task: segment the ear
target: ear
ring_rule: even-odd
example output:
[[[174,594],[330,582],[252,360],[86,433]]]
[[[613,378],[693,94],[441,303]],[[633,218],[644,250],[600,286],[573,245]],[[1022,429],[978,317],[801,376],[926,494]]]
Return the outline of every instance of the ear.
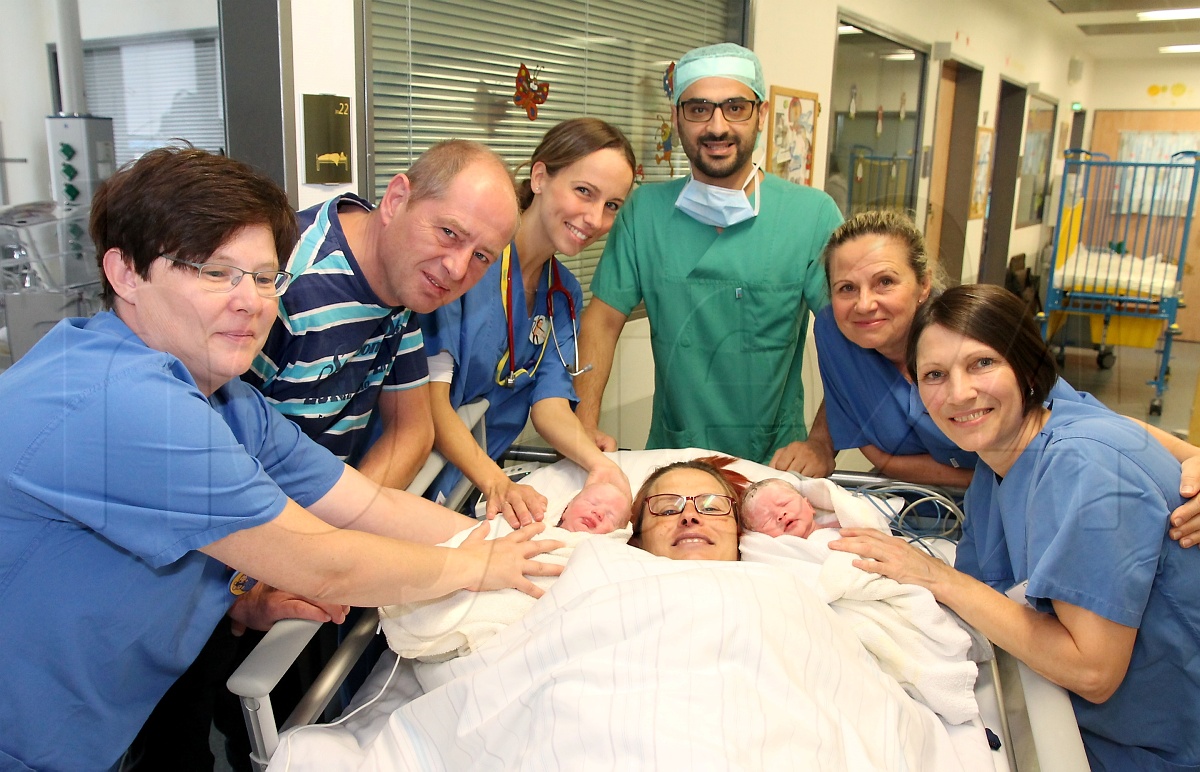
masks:
[[[923,304],[929,297],[931,293],[931,287],[932,283],[928,270],[921,283],[922,285],[921,291],[919,295],[918,304]]]
[[[110,248],[103,254],[102,263],[105,276],[113,288],[116,295],[127,303],[132,303],[141,278],[137,275],[132,258],[127,258],[121,250],[114,248]]]
[[[533,164],[530,174],[530,181],[535,197],[540,193],[544,186],[550,175],[544,162],[538,161]]]
[[[758,133],[762,133],[765,129],[771,106],[769,100],[763,99],[760,103],[758,109]]]
[[[385,226],[405,207],[411,198],[411,183],[405,174],[401,173],[394,176],[388,185],[383,198],[380,202],[378,208]]]

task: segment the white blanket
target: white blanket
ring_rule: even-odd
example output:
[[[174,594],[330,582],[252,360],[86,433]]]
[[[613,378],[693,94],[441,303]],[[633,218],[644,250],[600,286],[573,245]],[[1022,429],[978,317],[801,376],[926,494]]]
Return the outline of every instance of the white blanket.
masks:
[[[422,677],[427,693],[390,714],[385,730],[367,739],[339,727],[303,729],[288,737],[272,760],[270,770],[547,769],[701,769],[943,770],[980,769],[988,755],[961,758],[946,728],[928,708],[911,699],[879,666],[821,598],[790,572],[764,564],[666,560],[606,539],[589,539],[577,547],[564,574],[526,616],[472,655],[423,668]]]
[[[1120,294],[1138,297],[1171,297],[1175,295],[1178,266],[1158,257],[1141,258],[1130,255],[1122,255],[1107,249],[1090,249],[1081,245],[1053,273],[1053,287],[1061,289],[1107,294]]]
[[[854,555],[830,550],[827,544],[840,536],[835,530],[818,530],[806,539],[788,535],[773,538],[751,532],[741,538],[742,559],[770,564],[792,573],[843,619],[866,649],[876,657],[883,671],[897,680],[905,690],[954,725],[968,721],[980,713],[973,690],[978,673],[976,664],[968,658],[972,639],[938,603],[927,590],[863,571],[853,566]]]
[[[435,662],[471,653],[496,634],[522,617],[534,605],[534,598],[514,588],[480,593],[462,590],[438,599],[379,608],[381,626],[391,649],[403,657]],[[608,538],[624,543],[630,538],[631,529],[627,527],[603,536],[570,531],[554,526],[535,536],[535,540],[552,539],[564,542],[565,546],[536,559],[565,566],[576,546],[589,538]],[[495,539],[512,533],[514,529],[502,518],[496,518],[459,533],[442,545],[456,548],[476,529],[487,529],[486,539]],[[544,590],[548,589],[558,577],[531,577],[532,581]]]

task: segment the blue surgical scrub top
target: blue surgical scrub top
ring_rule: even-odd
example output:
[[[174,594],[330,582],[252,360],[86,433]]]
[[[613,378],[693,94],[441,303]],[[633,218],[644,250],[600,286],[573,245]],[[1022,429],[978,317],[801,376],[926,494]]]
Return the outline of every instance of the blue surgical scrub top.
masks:
[[[455,371],[451,385],[451,405],[456,408],[482,397],[490,402],[485,416],[489,457],[497,460],[519,435],[527,423],[532,405],[544,399],[555,397],[577,402],[571,379],[562,360],[572,365],[577,355],[571,316],[565,294],[556,290],[553,302],[553,335],[547,338],[545,347],[530,340],[530,333],[537,316],[548,316],[547,305],[552,267],[549,262],[541,273],[532,310],[526,307],[519,257],[514,243],[511,249],[512,315],[516,370],[533,370],[533,375],[519,375],[513,388],[496,384],[496,366],[508,351],[508,328],[502,299],[506,290],[501,259],[496,261],[473,288],[456,301],[420,317],[426,350],[432,354],[447,350],[455,360]],[[582,309],[582,288],[572,273],[559,262],[558,271],[562,287],[572,299],[577,315]],[[436,480],[428,495],[447,494],[462,475],[457,469],[449,466]]]
[[[850,341],[837,327],[831,305],[817,313],[814,325],[819,367],[824,387],[826,415],[835,451],[871,445],[891,455],[929,455],[937,462],[956,468],[973,469],[978,461],[977,454],[959,448],[937,427],[921,400],[918,388],[903,375],[890,360],[872,349],[865,349]],[[1064,379],[1058,378],[1047,399],[1085,402],[1098,406],[1103,406],[1091,394],[1074,390]]]
[[[1144,429],[1103,407],[1055,399],[1049,421],[1002,479],[981,462],[966,496],[964,535],[957,549],[956,568],[1002,591],[1027,579],[1026,599],[1039,611],[1054,614],[1051,600],[1061,600],[1138,631],[1128,672],[1115,694],[1100,706],[1070,695],[1093,770],[1200,770],[1200,610],[1196,590],[1200,569],[1200,549],[1183,549],[1166,534],[1168,513],[1180,504],[1180,465],[1158,443],[1148,443]]]

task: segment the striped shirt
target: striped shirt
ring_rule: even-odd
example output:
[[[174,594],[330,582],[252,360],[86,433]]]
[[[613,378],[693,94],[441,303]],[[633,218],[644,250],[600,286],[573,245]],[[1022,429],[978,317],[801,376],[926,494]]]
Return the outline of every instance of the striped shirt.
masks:
[[[429,382],[421,329],[408,308],[386,306],[370,287],[346,241],[336,210],[340,204],[356,205],[370,211],[371,204],[348,193],[297,214],[302,235],[285,268],[296,277],[279,301],[279,315],[263,348],[243,378],[262,392],[276,408],[297,423],[305,434],[345,460],[356,462],[369,445],[368,425],[382,390],[406,390]]]

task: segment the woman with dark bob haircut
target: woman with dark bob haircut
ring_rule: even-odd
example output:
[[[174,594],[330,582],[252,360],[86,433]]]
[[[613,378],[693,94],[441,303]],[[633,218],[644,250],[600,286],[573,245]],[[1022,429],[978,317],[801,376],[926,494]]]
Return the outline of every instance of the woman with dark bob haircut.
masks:
[[[1200,609],[1194,601],[1195,576],[1200,575],[1200,551],[1184,549],[1168,536],[1168,513],[1179,504],[1180,464],[1132,422],[1099,405],[1065,400],[1042,401],[1056,380],[1052,355],[1020,299],[997,286],[971,285],[951,289],[929,302],[914,318],[908,353],[908,369],[933,420],[958,445],[979,454],[980,463],[966,497],[967,516],[953,569],[896,538],[863,529],[845,529],[831,547],[858,554],[857,567],[930,589],[936,598],[1034,670],[1070,691],[1087,754],[1094,770],[1200,770]]]

